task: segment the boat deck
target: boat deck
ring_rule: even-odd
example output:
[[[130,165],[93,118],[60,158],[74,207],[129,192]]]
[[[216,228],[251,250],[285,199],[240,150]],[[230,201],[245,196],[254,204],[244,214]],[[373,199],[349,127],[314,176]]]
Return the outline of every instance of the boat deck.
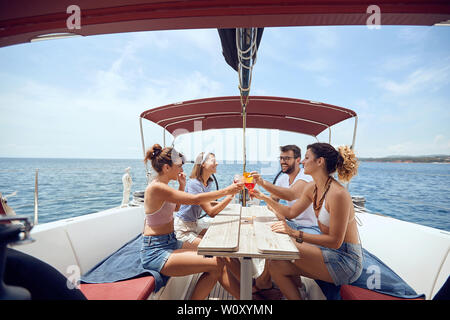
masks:
[[[238,300],[235,298],[222,287],[220,283],[216,283],[215,287],[211,291],[206,300],[229,300],[227,301]],[[283,298],[280,291],[276,292],[272,292],[272,294],[260,295],[254,296],[253,299],[260,300],[278,300]],[[188,290],[185,299],[190,300],[191,295],[198,280],[201,274],[195,274],[192,279]],[[322,298],[316,295],[318,299],[322,299]]]
[[[217,283],[210,293],[206,299],[207,300],[236,300],[233,296],[226,291],[220,284],[221,283]],[[191,281],[188,291],[186,295],[186,299],[189,300],[191,296],[197,282],[201,274],[198,274],[194,275]]]
[[[226,291],[220,284],[221,283],[217,283],[207,298],[207,300],[236,300],[233,296]]]

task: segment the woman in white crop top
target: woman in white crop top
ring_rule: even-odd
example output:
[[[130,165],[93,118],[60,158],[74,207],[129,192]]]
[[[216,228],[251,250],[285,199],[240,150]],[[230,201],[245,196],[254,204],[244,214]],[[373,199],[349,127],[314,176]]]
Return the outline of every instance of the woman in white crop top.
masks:
[[[156,144],[147,151],[144,161],[151,161],[153,169],[158,173],[156,178],[147,186],[144,196],[144,208],[146,216],[143,235],[143,241],[141,251],[141,262],[145,269],[154,270],[166,276],[182,276],[199,273],[203,273],[199,279],[190,298],[203,300],[219,280],[223,287],[235,297],[239,299],[239,285],[226,266],[227,260],[218,257],[208,258],[198,255],[196,250],[189,243],[178,240],[174,232],[173,214],[176,205],[185,204],[199,204],[228,195],[233,195],[243,189],[243,183],[235,183],[221,190],[196,194],[183,192],[186,181],[182,166],[184,162],[183,156],[170,146],[163,149],[160,145]],[[178,191],[167,185],[171,180],[178,180],[180,187]]]
[[[301,259],[293,261],[270,261],[269,267],[272,278],[285,296],[289,299],[301,299],[294,277],[302,275],[339,285],[352,283],[358,279],[362,271],[362,249],[360,243],[352,200],[346,188],[333,178],[332,174],[337,171],[340,181],[348,182],[357,172],[358,163],[354,153],[349,147],[339,147],[339,151],[329,144],[325,143],[316,143],[308,146],[303,162],[304,172],[312,176],[313,180],[306,186],[302,195],[292,207],[284,206],[256,190],[252,195],[263,200],[274,209],[280,221],[272,225],[272,231],[286,233],[295,238],[300,253]],[[322,234],[318,235],[305,233],[289,228],[284,217],[304,210],[312,203]]]

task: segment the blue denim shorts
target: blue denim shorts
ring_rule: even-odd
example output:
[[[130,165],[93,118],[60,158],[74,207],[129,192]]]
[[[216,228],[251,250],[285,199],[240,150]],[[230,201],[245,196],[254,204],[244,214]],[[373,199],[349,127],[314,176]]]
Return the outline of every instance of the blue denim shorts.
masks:
[[[305,227],[307,226],[302,226],[298,224],[294,221],[290,220],[286,220],[288,226],[293,229],[296,230],[300,230],[306,233],[313,234],[321,234],[320,228],[317,226],[313,226]]]
[[[170,234],[153,236],[143,236],[143,240],[141,249],[140,254],[142,264],[145,269],[153,270],[159,272],[160,272],[170,255],[173,251],[181,248],[184,242],[177,240],[177,239],[174,233]]]
[[[362,256],[362,248],[360,244],[355,244],[344,242],[339,249],[334,249],[318,246],[321,249],[325,264],[336,286],[340,285],[349,284],[357,280],[363,271]]]

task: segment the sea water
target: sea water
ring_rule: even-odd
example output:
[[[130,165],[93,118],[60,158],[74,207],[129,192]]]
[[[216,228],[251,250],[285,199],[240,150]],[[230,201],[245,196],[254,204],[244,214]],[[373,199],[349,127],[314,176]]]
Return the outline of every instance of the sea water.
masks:
[[[15,211],[17,215],[26,216],[33,219],[34,208],[35,175],[38,168],[38,185],[39,223],[43,223],[88,214],[115,207],[120,206],[123,192],[122,177],[127,167],[131,167],[130,173],[133,181],[131,192],[144,190],[147,183],[144,164],[141,160],[82,159],[0,158],[0,191],[5,197],[17,190],[17,195],[8,198],[8,203]],[[366,208],[371,211],[402,220],[450,231],[450,164],[401,163],[360,162],[358,174],[350,183],[349,190],[352,195],[363,196],[366,200]],[[242,172],[242,164],[234,162],[220,162],[215,175],[220,189],[232,183],[234,175]],[[246,165],[247,171],[255,170],[265,173],[264,178],[272,182],[280,166],[276,163],[250,162]],[[184,170],[188,177],[193,164],[184,164]],[[171,183],[175,188],[177,183]]]

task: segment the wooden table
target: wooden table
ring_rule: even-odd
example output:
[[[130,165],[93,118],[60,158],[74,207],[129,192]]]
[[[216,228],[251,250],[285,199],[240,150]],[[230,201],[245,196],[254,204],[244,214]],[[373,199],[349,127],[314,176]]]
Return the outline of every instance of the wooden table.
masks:
[[[198,247],[198,254],[206,256],[212,256],[240,258],[241,266],[240,298],[243,300],[252,300],[252,258],[279,260],[288,260],[299,259],[300,256],[297,248],[289,236],[285,234],[277,233],[271,231],[270,225],[278,220],[274,214],[264,206],[260,206],[242,207],[238,204],[230,204],[220,213],[214,218]]]

